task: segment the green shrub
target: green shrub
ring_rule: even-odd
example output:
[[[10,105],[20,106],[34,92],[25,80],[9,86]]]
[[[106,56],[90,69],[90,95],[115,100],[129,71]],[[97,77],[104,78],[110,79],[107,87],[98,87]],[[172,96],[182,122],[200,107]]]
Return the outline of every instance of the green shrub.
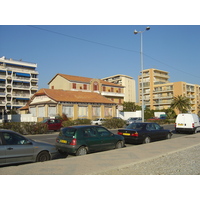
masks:
[[[91,124],[91,120],[89,119],[75,119],[77,120],[72,120],[64,121],[62,122],[62,126],[65,127],[76,125],[90,125]]]
[[[102,126],[104,126],[109,129],[113,129],[120,128],[124,127],[126,123],[125,122],[125,121],[121,119],[114,118],[112,119],[108,119],[104,122],[103,122]]]
[[[48,128],[47,124],[40,123],[38,122],[39,123],[31,122],[24,122],[23,126],[24,130],[24,134],[29,134],[33,135],[40,134],[46,134],[48,132]]]

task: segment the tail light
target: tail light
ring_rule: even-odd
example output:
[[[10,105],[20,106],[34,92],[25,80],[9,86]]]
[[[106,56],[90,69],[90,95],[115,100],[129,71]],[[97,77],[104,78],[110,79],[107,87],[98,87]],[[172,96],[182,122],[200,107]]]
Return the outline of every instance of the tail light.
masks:
[[[123,133],[118,131],[118,135],[123,135]]]
[[[74,138],[70,143],[70,145],[74,145],[73,146],[77,144],[77,140]]]
[[[134,132],[136,133],[132,133],[131,136],[139,137],[138,136],[138,132]]]
[[[194,123],[192,123],[192,128],[194,128]]]

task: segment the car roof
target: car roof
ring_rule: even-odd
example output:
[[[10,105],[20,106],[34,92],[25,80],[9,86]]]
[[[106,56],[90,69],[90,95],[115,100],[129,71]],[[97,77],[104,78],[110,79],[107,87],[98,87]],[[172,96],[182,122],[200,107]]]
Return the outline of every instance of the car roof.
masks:
[[[74,128],[78,129],[82,128],[95,127],[101,127],[103,126],[93,125],[77,125],[73,126],[63,127],[64,128]]]

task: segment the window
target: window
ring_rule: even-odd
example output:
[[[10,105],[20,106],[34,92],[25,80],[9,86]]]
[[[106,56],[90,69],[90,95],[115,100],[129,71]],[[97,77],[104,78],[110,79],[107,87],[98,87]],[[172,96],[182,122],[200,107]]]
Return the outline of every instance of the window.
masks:
[[[83,136],[86,137],[98,137],[98,136],[97,132],[93,129],[95,128],[87,128],[83,130]]]
[[[19,135],[13,133],[5,132],[3,133],[2,134],[4,139],[6,143],[6,145],[23,145],[28,143],[30,142],[23,137]]]
[[[76,83],[73,83],[72,86],[73,89],[76,89]]]
[[[111,92],[114,92],[114,88],[111,88]]]
[[[35,116],[36,118],[36,108],[34,107],[30,107],[30,112],[34,118]]]
[[[48,109],[48,115],[49,117],[53,117],[56,116],[56,106],[49,106]]]
[[[86,89],[87,91],[87,85],[85,83],[83,86],[85,91]]]
[[[67,106],[68,105],[64,106],[64,104],[62,108],[62,113],[64,113],[67,117],[72,118],[73,116],[74,110],[72,105],[70,106],[71,105]]]
[[[111,133],[106,129],[102,127],[98,127],[96,128],[98,133],[99,133],[100,136],[105,137],[111,136]]]
[[[39,108],[38,106],[38,117],[45,117],[45,107],[44,106],[40,106]]]
[[[99,83],[95,82],[93,84],[93,89],[94,91],[98,91],[98,84]]]
[[[79,106],[78,111],[78,117],[87,117],[88,113],[88,107],[86,106]]]
[[[93,116],[100,117],[100,107],[92,107],[92,116],[95,117]]]
[[[105,111],[104,116],[108,117],[111,116],[112,116],[112,108],[110,107],[105,107]]]

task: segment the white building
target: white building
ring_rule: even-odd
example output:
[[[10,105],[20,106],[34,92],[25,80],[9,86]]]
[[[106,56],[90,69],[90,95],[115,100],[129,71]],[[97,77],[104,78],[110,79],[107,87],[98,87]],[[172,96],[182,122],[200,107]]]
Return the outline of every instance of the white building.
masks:
[[[4,114],[5,112],[9,113],[10,110],[17,110],[17,109],[22,107],[28,102],[30,98],[38,89],[38,72],[36,71],[37,65],[38,64],[26,62],[20,60],[20,61],[15,60],[11,59],[6,59],[4,56],[0,58],[0,113]]]
[[[108,77],[102,79],[102,80],[117,84],[124,86],[124,95],[125,93],[124,101],[127,102],[136,102],[136,88],[135,81],[132,77],[125,75],[117,74],[119,75],[115,75]]]

